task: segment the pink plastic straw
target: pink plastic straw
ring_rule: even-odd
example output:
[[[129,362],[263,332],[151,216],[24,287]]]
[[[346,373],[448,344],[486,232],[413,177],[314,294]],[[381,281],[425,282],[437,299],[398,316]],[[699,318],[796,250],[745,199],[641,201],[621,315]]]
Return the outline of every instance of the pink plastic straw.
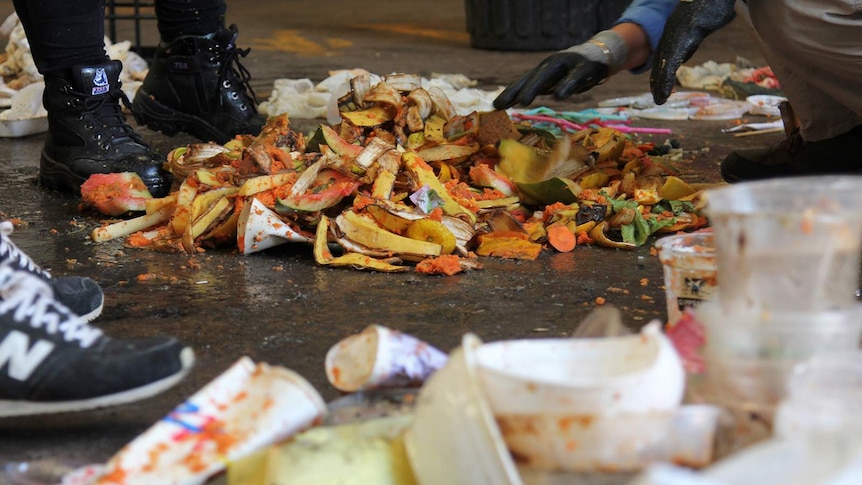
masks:
[[[586,125],[593,123],[625,133],[662,134],[672,134],[672,130],[668,128],[634,127],[615,124],[606,124],[597,120],[592,121],[581,125],[563,119],[540,115],[528,115],[514,112],[513,116],[521,119],[555,124],[567,129],[580,130],[584,129]]]
[[[658,128],[638,127],[634,127],[619,125],[604,125],[608,128],[612,128],[618,131],[625,133],[633,133],[656,134],[672,134],[672,130],[668,128]]]
[[[575,130],[581,130],[585,127],[571,122],[567,120],[547,116],[537,115],[526,115],[517,113],[513,115],[522,119],[534,121],[545,122],[556,124],[563,127],[568,128]]]

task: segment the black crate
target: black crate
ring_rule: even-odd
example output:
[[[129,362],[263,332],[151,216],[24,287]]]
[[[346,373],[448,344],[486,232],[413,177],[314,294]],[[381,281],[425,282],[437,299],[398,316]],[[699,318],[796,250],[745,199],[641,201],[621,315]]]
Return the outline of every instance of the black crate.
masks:
[[[467,29],[470,35],[471,46],[475,48],[501,50],[560,50],[586,41],[596,33],[611,26],[632,0],[465,0]]]
[[[156,29],[155,20],[154,1],[128,0],[123,1],[107,0],[105,17],[107,25],[107,34],[112,42],[119,42],[117,31],[117,22],[129,22],[133,25],[134,34],[131,49],[146,58],[151,56],[155,51],[155,46],[143,46],[142,41],[142,22],[153,22],[148,28]]]

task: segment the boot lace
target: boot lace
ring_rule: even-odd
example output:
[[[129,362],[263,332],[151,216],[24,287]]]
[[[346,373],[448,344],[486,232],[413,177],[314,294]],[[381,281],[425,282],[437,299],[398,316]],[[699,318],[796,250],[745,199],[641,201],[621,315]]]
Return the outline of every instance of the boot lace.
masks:
[[[108,150],[112,144],[117,145],[124,143],[131,142],[143,145],[146,144],[143,140],[126,121],[126,118],[120,107],[120,103],[132,111],[132,104],[124,92],[118,87],[113,87],[104,95],[92,96],[69,89],[69,93],[83,100],[81,119],[87,121],[89,129],[99,129],[93,138],[103,149]]]
[[[240,62],[240,58],[246,57],[250,53],[251,48],[239,49],[234,42],[238,34],[238,30],[236,25],[232,25],[228,28],[232,33],[232,41],[225,45],[218,45],[219,57],[221,60],[221,66],[218,80],[221,87],[230,88],[232,84],[236,83],[239,93],[246,95],[250,95],[255,107],[258,103],[258,99],[250,83],[251,77],[250,71]],[[220,105],[224,103],[220,96],[219,101]]]
[[[11,221],[2,221],[0,224],[0,261],[10,261],[25,270],[45,278],[50,278],[50,273],[42,269],[27,255],[16,246],[9,238],[13,231],[14,227]]]
[[[38,277],[24,271],[17,270],[9,264],[5,262],[0,265],[0,314],[11,314],[15,321],[28,323],[32,328],[45,330],[49,335],[62,334],[64,341],[69,342],[78,341],[81,348],[87,348],[94,344],[102,335],[102,330],[90,326],[82,319],[54,300],[50,286]]]

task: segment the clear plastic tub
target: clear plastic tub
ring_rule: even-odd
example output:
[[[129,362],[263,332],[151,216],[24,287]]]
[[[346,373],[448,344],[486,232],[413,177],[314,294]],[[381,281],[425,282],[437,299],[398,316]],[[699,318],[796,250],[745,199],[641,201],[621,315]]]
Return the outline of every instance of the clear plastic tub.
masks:
[[[697,311],[696,316],[704,325],[707,338],[705,355],[729,359],[750,359],[789,360],[797,363],[820,354],[858,349],[862,333],[862,304],[855,304],[843,309],[818,312],[773,312],[763,313],[737,312],[725,313],[719,305],[712,303],[703,305]]]
[[[660,239],[654,244],[659,251],[658,256],[663,265],[664,279],[667,303],[668,323],[672,325],[679,319],[686,308],[694,308],[703,302],[712,300],[718,288],[716,261],[712,231],[669,236]]]
[[[862,352],[856,351],[815,357],[798,365],[789,377],[787,387],[787,396],[778,409],[775,426],[776,434],[785,437],[794,437],[823,438],[862,444],[862,415],[859,411],[862,400]]]
[[[770,426],[777,407],[787,393],[787,380],[797,365],[815,356],[851,352],[858,349],[862,330],[862,305],[857,304],[845,309],[826,312],[804,312],[757,314],[724,314],[717,302],[698,307],[697,317],[705,325],[707,340],[704,355],[706,371],[702,381],[708,401],[739,411],[738,416],[754,413]]]
[[[721,303],[727,309],[790,311],[816,311],[845,307],[855,303],[860,269],[860,242],[862,232],[862,176],[811,176],[751,182],[708,190],[706,212],[714,229],[719,281],[722,287]]]

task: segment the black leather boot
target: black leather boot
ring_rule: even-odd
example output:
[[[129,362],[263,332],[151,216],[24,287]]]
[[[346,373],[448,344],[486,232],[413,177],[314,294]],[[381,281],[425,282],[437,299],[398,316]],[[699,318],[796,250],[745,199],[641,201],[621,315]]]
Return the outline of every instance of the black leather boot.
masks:
[[[258,135],[266,118],[256,111],[257,100],[249,84],[250,74],[239,62],[239,58],[248,55],[248,50],[239,50],[235,44],[238,32],[234,24],[228,29],[221,29],[211,36],[184,36],[166,45],[162,44],[158,47],[149,71],[133,102],[138,123],[169,135],[182,131],[187,132],[202,140],[224,143],[238,134]]]
[[[120,61],[107,61],[101,64],[73,67],[68,76],[45,76],[45,88],[43,102],[48,114],[49,129],[40,162],[40,183],[48,188],[79,193],[80,187],[91,174],[99,173],[137,172],[154,197],[166,196],[171,186],[171,175],[162,169],[163,158],[154,152],[128,124],[120,106],[121,99],[127,106],[130,102],[121,89],[119,77],[122,66]]]
[[[855,174],[862,173],[862,124],[847,132],[829,139],[816,142],[805,142],[796,128],[785,140],[769,148],[738,150],[730,153],[721,163],[721,176],[725,181],[732,183],[772,178],[798,176],[836,174]]]

